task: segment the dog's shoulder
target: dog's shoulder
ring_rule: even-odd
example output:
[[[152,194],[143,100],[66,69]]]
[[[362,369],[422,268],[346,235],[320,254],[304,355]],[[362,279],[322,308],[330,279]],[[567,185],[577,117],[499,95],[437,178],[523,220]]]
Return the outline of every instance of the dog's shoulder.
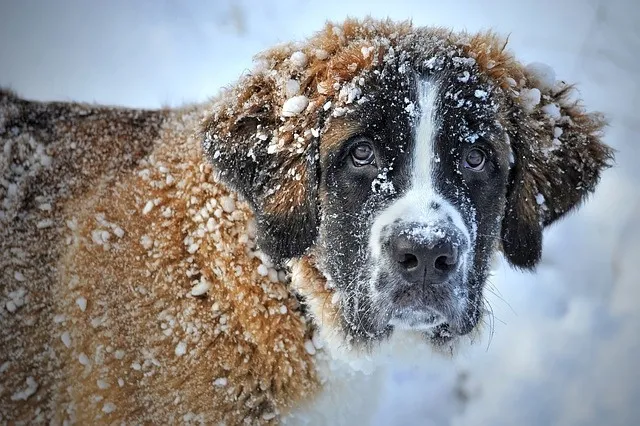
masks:
[[[255,225],[250,207],[214,178],[214,171],[202,155],[197,129],[206,109],[200,105],[177,110],[143,111],[75,104],[27,102],[3,91],[3,143],[10,143],[10,163],[2,170],[12,171],[18,164],[39,164],[37,173],[12,176],[16,198],[2,220],[10,221],[1,261],[8,266],[2,276],[15,310],[6,314],[12,326],[0,332],[3,344],[9,348],[7,360],[0,363],[11,379],[6,381],[0,404],[3,412],[14,412],[18,419],[31,420],[37,408],[61,421],[68,417],[79,422],[108,421],[110,417],[162,422],[168,419],[237,423],[246,418],[269,419],[311,393],[317,387],[312,359],[304,347],[310,331],[296,300],[287,289],[286,279],[254,245]],[[37,163],[22,155],[28,148],[38,155],[51,157]],[[33,360],[17,364],[20,355]]]
[[[31,208],[30,200],[49,198],[65,197],[78,194],[90,187],[94,180],[136,164],[142,157],[148,154],[158,139],[168,115],[167,110],[144,110],[61,102],[40,102],[21,99],[12,92],[2,89],[0,93],[0,139],[2,143],[3,153],[0,169],[3,180],[3,212],[8,215],[18,210],[22,212]]]
[[[67,337],[58,328],[67,314],[58,310],[55,298],[61,284],[58,279],[58,261],[67,248],[66,234],[69,230],[69,211],[79,207],[77,203],[81,197],[119,170],[130,168],[150,151],[160,132],[166,113],[161,111],[143,111],[73,103],[28,101],[7,90],[0,90],[0,318],[4,326],[0,328],[2,385],[0,389],[0,412],[14,415],[14,420],[34,420],[40,410],[43,416],[54,404],[57,386],[54,378],[59,375],[65,358],[57,349],[58,343],[68,342]]]

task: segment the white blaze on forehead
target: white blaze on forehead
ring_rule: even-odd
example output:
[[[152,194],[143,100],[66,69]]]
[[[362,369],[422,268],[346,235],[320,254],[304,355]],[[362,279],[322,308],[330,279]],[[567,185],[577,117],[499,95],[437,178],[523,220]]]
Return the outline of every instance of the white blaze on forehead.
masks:
[[[429,80],[419,80],[418,87],[419,116],[416,127],[412,163],[412,189],[415,189],[435,194],[433,183],[433,168],[435,160],[434,147],[435,138],[438,130],[438,123],[437,104],[438,88],[436,84]]]

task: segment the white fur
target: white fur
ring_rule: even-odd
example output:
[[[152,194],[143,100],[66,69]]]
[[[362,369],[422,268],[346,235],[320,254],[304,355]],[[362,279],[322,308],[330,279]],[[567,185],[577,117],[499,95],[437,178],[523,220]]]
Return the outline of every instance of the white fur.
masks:
[[[322,391],[309,404],[298,407],[282,419],[282,424],[295,425],[362,425],[370,423],[382,393],[384,380],[390,366],[396,367],[400,364],[415,366],[423,364],[431,358],[437,358],[421,332],[396,332],[389,341],[381,344],[371,353],[351,353],[349,357],[344,351],[337,352],[329,346],[315,354],[316,367],[322,384]]]

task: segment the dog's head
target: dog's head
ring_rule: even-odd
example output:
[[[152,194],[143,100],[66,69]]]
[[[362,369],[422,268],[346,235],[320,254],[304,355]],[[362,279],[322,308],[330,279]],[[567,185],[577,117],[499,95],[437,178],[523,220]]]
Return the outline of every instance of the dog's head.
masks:
[[[513,266],[532,270],[541,257],[542,229],[575,207],[593,190],[612,153],[599,141],[603,120],[569,99],[571,88],[537,67],[524,68],[506,51],[502,40],[491,34],[470,35],[370,20],[332,25],[303,44],[280,46],[258,57],[259,66],[221,97],[203,128],[204,147],[223,181],[241,194],[253,207],[258,222],[258,245],[277,262],[292,260],[297,288],[305,295],[318,322],[331,329],[323,331],[362,345],[382,339],[397,329],[423,330],[437,343],[472,331],[483,314],[483,289],[494,253],[500,249]]]

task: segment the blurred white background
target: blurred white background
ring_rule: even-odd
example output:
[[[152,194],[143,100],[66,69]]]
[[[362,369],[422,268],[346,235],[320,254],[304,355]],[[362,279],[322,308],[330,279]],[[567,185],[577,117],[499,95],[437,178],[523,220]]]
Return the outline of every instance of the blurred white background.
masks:
[[[73,100],[142,107],[172,106],[208,99],[250,67],[253,54],[276,43],[305,38],[321,28],[325,21],[368,15],[412,20],[417,25],[437,25],[473,31],[490,28],[510,36],[510,47],[523,62],[544,62],[552,66],[560,79],[576,82],[589,109],[605,112],[610,120],[606,141],[618,150],[616,166],[606,172],[597,192],[583,208],[546,232],[543,262],[535,275],[510,270],[504,261],[492,281],[490,299],[496,318],[494,332],[452,362],[426,354],[424,368],[398,368],[390,373],[384,395],[378,407],[377,425],[640,425],[640,316],[640,142],[640,3],[633,0],[442,1],[406,0],[357,2],[296,0],[224,0],[204,2],[170,0],[97,2],[81,0],[0,0],[0,85],[11,88],[24,97],[45,100]]]

